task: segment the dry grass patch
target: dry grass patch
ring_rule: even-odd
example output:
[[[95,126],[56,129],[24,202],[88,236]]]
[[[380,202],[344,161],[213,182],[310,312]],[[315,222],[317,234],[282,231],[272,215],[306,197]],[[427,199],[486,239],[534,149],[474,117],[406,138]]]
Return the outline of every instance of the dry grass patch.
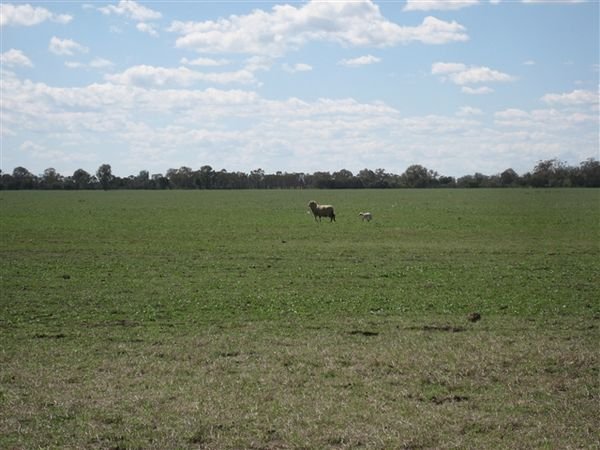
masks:
[[[264,448],[540,448],[590,448],[597,444],[598,362],[597,348],[598,324],[596,319],[557,319],[543,323],[497,318],[471,324],[457,317],[454,324],[432,318],[427,322],[387,318],[366,321],[352,320],[308,326],[291,323],[258,322],[177,332],[170,329],[132,335],[121,330],[94,335],[65,333],[63,338],[24,337],[2,353],[0,445],[6,448]]]

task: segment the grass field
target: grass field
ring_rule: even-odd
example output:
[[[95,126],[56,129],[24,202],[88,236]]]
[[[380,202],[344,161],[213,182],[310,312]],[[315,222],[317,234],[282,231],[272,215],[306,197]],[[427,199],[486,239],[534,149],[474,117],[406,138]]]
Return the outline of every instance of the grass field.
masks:
[[[223,191],[0,192],[0,448],[214,449],[357,448],[406,449],[435,448],[600,448],[600,351],[600,190],[502,190]],[[311,199],[336,205],[337,223],[315,223],[305,204]],[[358,211],[371,210],[374,222],[360,222]],[[472,311],[482,314],[478,323],[466,320]]]

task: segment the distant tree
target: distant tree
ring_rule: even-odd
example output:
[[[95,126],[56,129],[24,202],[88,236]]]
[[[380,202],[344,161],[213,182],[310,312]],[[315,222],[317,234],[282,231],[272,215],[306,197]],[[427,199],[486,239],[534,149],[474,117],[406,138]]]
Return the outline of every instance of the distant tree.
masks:
[[[559,187],[563,186],[567,187],[571,185],[570,176],[570,169],[565,162],[555,159],[539,161],[535,167],[532,174],[531,180],[534,187]]]
[[[333,186],[336,188],[358,188],[363,186],[360,182],[360,179],[354,177],[351,171],[344,169],[333,173],[332,177],[333,181]]]
[[[264,185],[265,173],[263,169],[259,168],[258,169],[252,170],[249,177],[250,184],[252,189],[258,189],[264,187]]]
[[[361,183],[363,187],[368,188],[375,187],[375,186],[377,182],[377,178],[376,173],[369,169],[365,169],[360,170],[357,176]]]
[[[579,169],[578,171],[580,175],[581,179],[581,186],[590,187],[600,187],[600,162],[594,158],[590,158],[585,161],[580,163]]]
[[[151,186],[156,189],[167,189],[169,186],[169,180],[168,178],[163,176],[163,175],[159,173],[157,174],[152,174],[151,179]]]
[[[103,189],[106,190],[110,188],[114,178],[110,164],[102,164],[98,169],[96,173],[96,178],[97,176],[98,181]]]
[[[37,178],[30,172],[26,168],[19,166],[14,169],[12,174],[13,182],[13,189],[32,189],[36,187],[37,182]]]
[[[82,169],[77,169],[73,174],[71,178],[73,184],[76,189],[84,189],[89,188],[92,182],[92,176],[86,171]]]
[[[500,184],[503,186],[514,186],[518,183],[519,179],[519,177],[517,173],[511,168],[504,170],[500,175]]]
[[[42,176],[41,183],[41,187],[44,189],[62,189],[63,185],[64,178],[53,168],[46,168]]]
[[[439,186],[444,187],[455,187],[456,185],[456,181],[454,177],[450,176],[441,176],[438,178]]]
[[[168,169],[166,176],[168,179],[171,186],[178,189],[191,189],[195,187],[195,176],[193,170],[189,167],[183,166],[178,169]]]
[[[411,188],[419,188],[432,187],[436,184],[437,178],[437,173],[424,167],[420,165],[410,165],[406,170],[402,176],[402,181],[404,186]]]
[[[210,165],[203,165],[200,169],[196,174],[196,178],[195,182],[197,187],[201,189],[212,189],[214,183],[215,173],[213,169]]]
[[[382,168],[378,168],[375,170],[376,182],[373,187],[378,188],[389,188],[394,184],[390,182],[396,177],[390,174],[389,174]],[[400,183],[397,184],[400,186]]]
[[[150,184],[150,176],[148,171],[146,170],[141,170],[138,175],[134,177],[131,183],[131,187],[135,189],[147,189],[151,187]]]
[[[489,187],[489,177],[481,173],[476,172],[474,175],[467,175],[460,177],[457,181],[457,187],[464,188],[474,188]]]
[[[334,188],[334,182],[330,173],[328,172],[318,172],[314,172],[310,178],[312,182],[312,187],[321,189],[326,188]]]
[[[0,172],[0,189],[14,189],[14,179],[11,174],[4,173],[1,169]]]

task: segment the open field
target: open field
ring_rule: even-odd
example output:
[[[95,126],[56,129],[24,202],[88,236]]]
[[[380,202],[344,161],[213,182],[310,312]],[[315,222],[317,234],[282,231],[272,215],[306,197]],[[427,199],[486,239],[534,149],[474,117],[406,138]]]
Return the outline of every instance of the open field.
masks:
[[[510,190],[212,191],[0,192],[0,448],[146,448],[273,449],[298,448],[600,448],[600,353],[600,190]],[[312,199],[336,205],[337,223],[315,223],[305,205]],[[374,222],[360,222],[358,211],[371,210]],[[480,322],[467,321],[468,313],[480,312]]]

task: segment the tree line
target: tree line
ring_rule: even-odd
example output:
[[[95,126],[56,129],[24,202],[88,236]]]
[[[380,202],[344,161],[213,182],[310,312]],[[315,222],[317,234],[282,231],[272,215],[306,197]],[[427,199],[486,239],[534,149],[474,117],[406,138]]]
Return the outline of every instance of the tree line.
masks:
[[[269,174],[260,169],[253,170],[249,173],[240,172],[216,171],[209,165],[204,165],[198,171],[188,167],[167,170],[165,174],[151,174],[144,169],[137,175],[122,177],[114,176],[110,164],[102,164],[93,175],[79,168],[71,176],[63,176],[53,168],[46,169],[43,174],[35,175],[23,167],[16,167],[11,174],[0,172],[0,189],[11,190],[29,189],[66,190],[91,189],[293,189],[311,188],[324,189],[401,188],[489,188],[512,187],[600,187],[600,162],[594,158],[589,158],[575,167],[557,159],[540,160],[530,172],[520,175],[510,168],[493,176],[477,173],[456,178],[442,175],[421,165],[410,165],[403,174],[388,173],[383,169],[364,169],[355,174],[345,169],[335,172],[294,173],[278,172]]]

